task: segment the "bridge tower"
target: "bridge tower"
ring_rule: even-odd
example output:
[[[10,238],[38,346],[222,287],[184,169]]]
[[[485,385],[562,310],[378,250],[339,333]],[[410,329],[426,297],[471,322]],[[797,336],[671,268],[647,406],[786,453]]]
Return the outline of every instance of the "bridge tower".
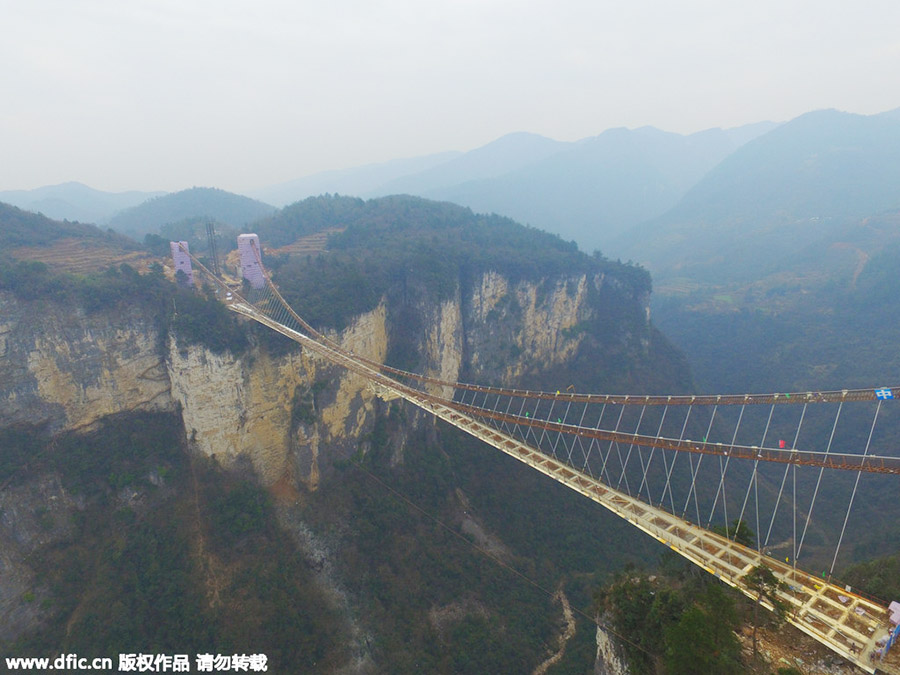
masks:
[[[252,233],[245,233],[238,236],[237,240],[243,278],[247,280],[251,287],[255,289],[261,289],[265,287],[266,281],[261,264],[261,251],[258,234]]]
[[[184,285],[189,287],[193,285],[193,273],[190,254],[189,253],[188,242],[184,241],[175,242],[173,241],[169,243],[174,266],[176,271],[176,280],[178,271],[184,273],[185,277]]]

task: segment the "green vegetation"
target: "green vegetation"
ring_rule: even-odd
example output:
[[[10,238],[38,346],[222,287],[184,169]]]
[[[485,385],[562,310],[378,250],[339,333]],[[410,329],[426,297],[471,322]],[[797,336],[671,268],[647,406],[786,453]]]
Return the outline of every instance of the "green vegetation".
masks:
[[[739,543],[752,548],[756,546],[756,541],[755,534],[745,521],[734,519],[728,527],[722,525],[712,526],[712,531]]]
[[[483,273],[492,269],[515,281],[527,279],[536,281],[556,275],[612,274],[629,297],[638,297],[650,292],[650,276],[640,268],[582,254],[573,243],[495,215],[476,215],[466,208],[409,197],[392,197],[368,201],[334,196],[309,198],[258,224],[258,233],[269,244],[280,246],[327,227],[347,228],[329,238],[329,252],[310,258],[299,256],[270,264],[286,298],[302,316],[319,325],[341,329],[350,318],[375,307],[383,296],[394,300],[394,305],[413,305],[427,297],[430,304],[452,296],[462,282],[464,290]]]
[[[893,245],[871,257],[855,281],[851,278],[800,281],[794,286],[782,283],[766,290],[748,288],[739,292],[740,302],[736,308],[724,308],[708,300],[707,292],[700,290],[683,297],[671,296],[654,301],[654,316],[659,326],[688,355],[699,382],[718,391],[782,391],[872,386],[900,367],[900,355],[887,347],[899,338],[900,301],[895,291],[895,276],[900,270],[900,245]]]
[[[600,589],[596,596],[598,610],[615,634],[624,638],[620,642],[626,654],[632,672],[638,674],[664,671],[672,675],[696,673],[721,674],[742,672],[740,657],[740,645],[734,632],[740,626],[734,593],[708,576],[694,576],[686,566],[676,573],[649,575],[629,568],[615,576],[611,582]]]
[[[246,328],[239,323],[234,315],[218,300],[210,289],[205,289],[204,295],[182,289],[177,289],[173,299],[173,314],[169,315],[170,325],[180,340],[205,346],[215,353],[229,351],[235,354],[241,354],[248,345]]]
[[[394,436],[407,422],[397,413],[380,419],[371,439],[372,447],[361,467],[352,463],[340,471],[341,490],[322,495],[304,513],[318,529],[327,531],[339,525],[335,514],[354,514],[341,525],[349,528],[339,559],[340,569],[354,596],[360,599],[363,619],[368,626],[377,626],[372,647],[373,659],[382,672],[485,673],[525,673],[543,657],[543,644],[552,639],[558,609],[544,593],[522,582],[521,578],[474,549],[459,532],[463,510],[454,494],[456,485],[468,495],[469,486],[454,479],[455,472],[466,464],[463,458],[452,457],[421,432],[412,437],[402,466],[390,469],[391,456],[395,451]],[[510,568],[534,574],[541,545],[503,556]]]
[[[287,206],[270,217],[260,220],[256,226],[257,233],[270,245],[277,248],[294,242],[297,238],[318,232],[331,227],[343,227],[359,220],[366,211],[366,202],[361,199],[328,195],[309,198]]]
[[[900,553],[859,563],[848,568],[840,577],[843,581],[864,592],[887,602],[894,601],[900,601]]]
[[[740,661],[740,645],[735,635],[738,624],[738,616],[735,599],[725,587],[717,583],[709,583],[691,606],[673,623],[665,629],[666,654],[665,661],[670,675],[691,675],[695,673],[737,673],[743,671]]]
[[[333,667],[346,659],[345,626],[276,522],[267,494],[254,483],[224,474],[212,464],[196,459],[192,468],[177,418],[169,415],[125,415],[106,419],[97,431],[87,435],[65,434],[50,444],[36,431],[20,430],[4,439],[19,457],[30,456],[29,464],[19,467],[14,477],[18,485],[46,473],[58,473],[66,489],[85,498],[73,516],[71,533],[45,548],[34,560],[40,584],[31,598],[40,597],[48,618],[45,626],[11,644],[0,644],[3,654],[53,653],[61,650],[99,657],[124,653],[266,653],[270,672],[294,672]]]
[[[742,581],[755,597],[753,608],[753,651],[754,659],[757,655],[757,630],[759,623],[759,609],[761,602],[765,601],[772,605],[776,622],[782,622],[786,616],[788,605],[777,597],[778,591],[786,589],[786,584],[778,579],[769,567],[760,565],[755,567],[743,577]]]
[[[70,237],[94,239],[114,244],[118,247],[134,248],[135,244],[126,238],[103,231],[93,225],[83,224],[65,221],[61,222],[0,202],[0,226],[4,239],[4,247],[13,248],[21,246],[44,246],[60,239]]]
[[[10,291],[23,300],[38,303],[48,302],[82,308],[89,313],[117,311],[141,313],[159,326],[163,343],[167,331],[174,330],[183,343],[204,345],[216,353],[227,351],[240,354],[248,344],[246,331],[207,288],[200,294],[179,287],[167,281],[159,267],[142,276],[126,263],[96,275],[80,276],[55,272],[42,263],[25,261],[5,261],[0,257],[0,290]]]

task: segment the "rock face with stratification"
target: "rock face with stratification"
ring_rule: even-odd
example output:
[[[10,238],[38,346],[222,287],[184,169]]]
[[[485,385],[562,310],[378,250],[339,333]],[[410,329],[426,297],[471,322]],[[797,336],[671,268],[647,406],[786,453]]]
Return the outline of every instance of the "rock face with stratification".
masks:
[[[319,484],[324,458],[354,453],[373,421],[376,399],[362,378],[299,349],[275,357],[256,345],[243,354],[215,353],[204,347],[179,340],[178,335],[161,335],[155,322],[136,306],[125,312],[85,312],[78,308],[20,299],[0,291],[0,427],[21,424],[45,426],[52,432],[88,428],[105,416],[130,411],[180,411],[187,434],[197,452],[215,456],[226,468],[241,458],[248,460],[265,485],[287,478],[314,490]],[[551,369],[570,360],[586,337],[577,327],[597,317],[588,290],[612,282],[604,277],[572,276],[515,282],[489,271],[466,291],[458,287],[452,298],[416,307],[423,331],[414,348],[423,374],[452,382],[464,375],[479,382],[510,383],[528,372]],[[353,353],[384,362],[397,327],[390,324],[389,310],[384,303],[353,320],[344,331],[330,335]],[[450,395],[449,388],[430,384],[431,393]],[[639,349],[645,336],[634,336]],[[646,297],[633,300],[646,305]]]

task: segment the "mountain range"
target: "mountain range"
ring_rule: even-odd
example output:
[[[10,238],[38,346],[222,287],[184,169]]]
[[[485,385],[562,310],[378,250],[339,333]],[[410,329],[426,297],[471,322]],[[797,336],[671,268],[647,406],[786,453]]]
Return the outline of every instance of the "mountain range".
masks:
[[[631,226],[663,213],[709,170],[744,143],[777,125],[767,122],[730,130],[713,129],[686,136],[647,127],[634,130],[612,129],[597,136],[574,142],[563,142],[528,133],[511,133],[473,151],[444,153],[322,173],[252,192],[248,196],[279,207],[327,192],[369,198],[401,193],[457,203],[479,212],[502,214],[576,241],[584,251],[605,247],[612,237]],[[155,192],[123,202],[117,195],[96,192],[94,203],[75,206],[66,185],[12,193],[0,193],[0,199],[25,209],[40,210],[54,200],[53,218],[92,220],[133,236],[155,230],[166,223],[204,215],[240,226],[258,212],[251,208],[239,215],[243,222],[233,222],[235,197],[218,190],[218,198],[233,202],[224,211],[210,200],[203,206],[209,213],[198,213],[198,187],[190,199],[184,190],[174,204]],[[135,205],[153,196],[154,209],[133,210]]]
[[[575,142],[562,142],[529,133],[512,133],[467,153],[422,158],[417,165],[396,162],[313,176],[281,187],[279,191],[261,191],[255,195],[281,205],[327,191],[373,198],[393,194],[410,194],[470,207],[477,212],[502,214],[577,242],[584,251],[605,248],[614,237],[630,227],[665,212],[708,171],[743,144],[777,126],[770,121],[729,130],[712,129],[687,136],[647,127],[634,130],[619,128]],[[419,170],[400,172],[424,164],[432,165]]]
[[[275,212],[277,208],[323,192],[368,198],[405,193],[467,206],[476,212],[497,213],[575,241],[581,249],[635,261],[647,266],[656,279],[722,280],[722,261],[725,277],[744,278],[777,271],[800,256],[816,258],[818,250],[857,235],[856,226],[864,218],[900,207],[900,109],[869,117],[829,110],[811,112],[781,125],[767,122],[727,130],[712,129],[685,136],[650,128],[612,129],[577,142],[562,142],[533,134],[513,133],[467,153],[450,152],[313,175],[252,193],[259,201],[207,187],[146,199],[151,193],[103,193],[74,183],[0,195],[0,200],[69,220],[91,220],[86,213],[101,214],[92,220],[137,238],[174,222],[206,217],[240,228]]]
[[[896,111],[870,117],[829,110],[805,114],[743,145],[700,179],[671,210],[622,234],[613,245],[616,251],[649,267],[657,279],[680,278],[722,282],[722,264],[727,264],[726,278],[748,280],[796,265],[801,257],[840,242],[858,239],[862,219],[900,208],[900,114]]]

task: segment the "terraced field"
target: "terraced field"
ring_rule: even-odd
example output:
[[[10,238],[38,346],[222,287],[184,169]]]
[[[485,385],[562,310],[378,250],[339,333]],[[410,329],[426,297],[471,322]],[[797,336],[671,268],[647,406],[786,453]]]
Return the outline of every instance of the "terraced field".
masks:
[[[146,272],[149,265],[155,262],[166,263],[167,261],[155,257],[145,251],[136,251],[113,247],[91,239],[65,238],[54,241],[50,246],[33,246],[13,248],[9,252],[15,259],[41,262],[56,270],[78,274],[96,273],[104,270],[111,266],[127,263],[141,272]]]
[[[304,255],[313,255],[325,251],[327,247],[327,240],[329,235],[341,232],[346,228],[327,228],[313,234],[302,237],[291,244],[269,251],[273,254]]]

